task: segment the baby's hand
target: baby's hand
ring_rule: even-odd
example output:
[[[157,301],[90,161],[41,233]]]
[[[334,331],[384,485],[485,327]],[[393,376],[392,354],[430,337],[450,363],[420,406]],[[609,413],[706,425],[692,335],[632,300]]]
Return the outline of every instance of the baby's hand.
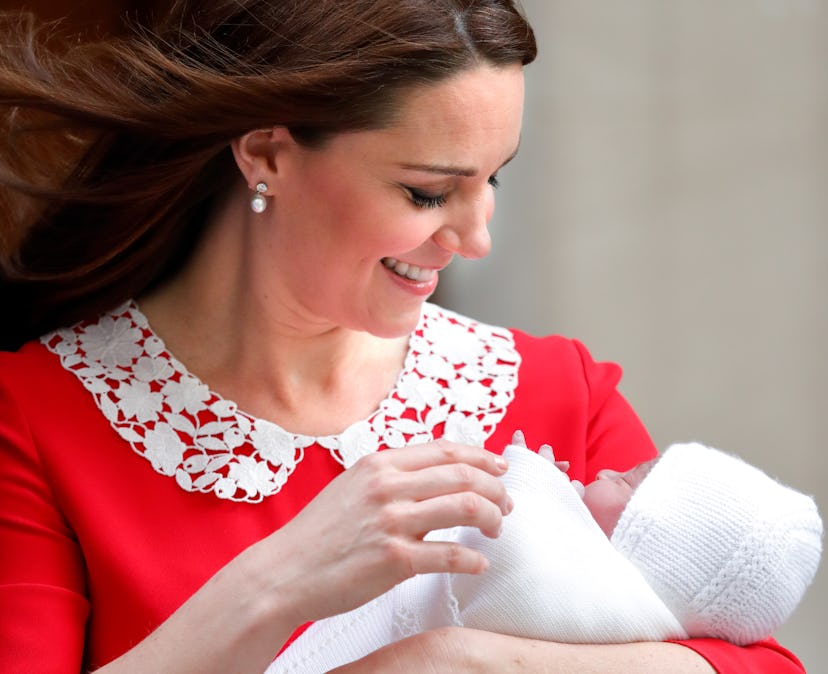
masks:
[[[525,448],[528,448],[526,443],[524,433],[520,430],[516,430],[513,434],[512,441],[511,439],[511,444]]]
[[[559,461],[555,460],[554,453],[551,446],[547,444],[543,444],[539,449],[537,453],[551,462],[560,470],[563,472],[567,472],[571,464],[567,461]],[[519,430],[514,432],[511,442],[512,445],[523,447],[528,449],[523,432]]]
[[[567,472],[570,467],[569,461],[559,461],[555,459],[554,453],[552,447],[547,444],[543,444],[536,453],[554,464],[557,468],[563,472]],[[512,444],[524,447],[527,447],[523,433],[520,431],[516,431],[513,436],[512,440]],[[571,480],[571,485],[582,499],[585,491],[583,483],[577,480]]]
[[[538,454],[553,463],[557,468],[563,472],[567,472],[570,467],[570,463],[567,461],[559,461],[555,459],[553,450],[551,446],[547,444],[543,444],[538,450]]]

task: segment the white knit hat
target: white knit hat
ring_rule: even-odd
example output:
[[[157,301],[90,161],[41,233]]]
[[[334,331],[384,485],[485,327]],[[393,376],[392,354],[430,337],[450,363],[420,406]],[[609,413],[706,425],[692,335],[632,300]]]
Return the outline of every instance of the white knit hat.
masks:
[[[822,523],[813,499],[781,484],[739,458],[695,443],[673,445],[667,449],[634,493],[611,536],[612,544],[637,567],[691,636],[717,637],[742,645],[770,636],[793,612],[816,573],[821,554]]]

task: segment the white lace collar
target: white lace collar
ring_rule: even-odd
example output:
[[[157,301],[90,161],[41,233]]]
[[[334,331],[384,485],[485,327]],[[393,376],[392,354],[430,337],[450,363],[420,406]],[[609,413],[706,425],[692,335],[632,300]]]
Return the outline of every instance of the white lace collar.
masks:
[[[407,357],[394,389],[369,418],[354,423],[338,435],[315,437],[290,433],[271,422],[244,414],[235,403],[214,393],[168,352],[135,303],[131,300],[94,322],[80,324],[45,335],[41,341],[61,359],[62,366],[77,376],[119,435],[160,474],[173,477],[184,491],[212,492],[219,498],[253,503],[278,492],[301,460],[305,449],[317,443],[347,468],[363,456],[381,449],[426,442],[441,436],[454,441],[480,445],[491,435],[514,397],[520,358],[509,330],[487,326],[428,303],[410,340]]]

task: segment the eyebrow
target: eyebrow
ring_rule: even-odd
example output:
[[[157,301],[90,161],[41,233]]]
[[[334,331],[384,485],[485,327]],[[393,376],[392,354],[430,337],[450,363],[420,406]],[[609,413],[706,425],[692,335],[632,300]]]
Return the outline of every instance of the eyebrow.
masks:
[[[413,170],[442,175],[452,176],[471,177],[477,175],[477,169],[471,168],[459,167],[435,164],[417,164],[401,163],[400,167],[407,170]],[[498,171],[513,160],[518,153],[520,145],[513,152],[500,166]]]

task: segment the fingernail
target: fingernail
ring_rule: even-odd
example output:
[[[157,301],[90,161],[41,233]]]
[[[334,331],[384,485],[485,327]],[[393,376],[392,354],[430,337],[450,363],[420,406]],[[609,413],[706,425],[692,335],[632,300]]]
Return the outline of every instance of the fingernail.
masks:
[[[504,514],[508,515],[508,514],[512,512],[514,508],[514,502],[511,496],[507,495],[505,503]]]
[[[527,446],[523,432],[520,429],[514,432],[512,439],[511,444],[520,446],[525,447]]]
[[[507,460],[501,456],[496,456],[495,461],[496,466],[502,471],[507,470],[508,466]]]

